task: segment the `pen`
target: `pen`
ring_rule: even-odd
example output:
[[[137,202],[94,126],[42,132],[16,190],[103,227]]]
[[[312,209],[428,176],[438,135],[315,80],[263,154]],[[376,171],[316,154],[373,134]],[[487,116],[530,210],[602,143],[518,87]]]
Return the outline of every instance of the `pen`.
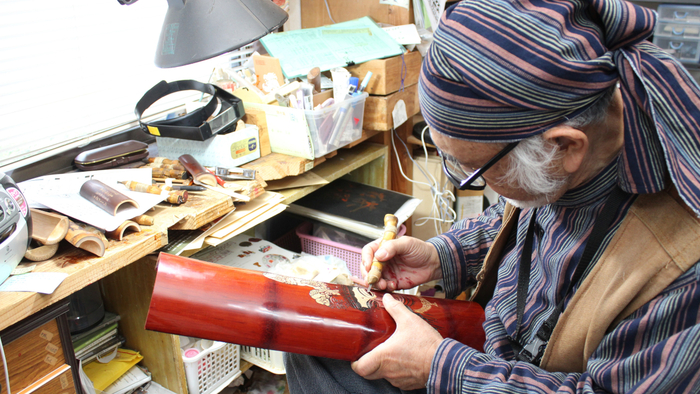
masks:
[[[369,81],[372,76],[372,72],[370,71],[369,70],[363,79],[361,84],[358,90],[358,93],[362,93],[365,89],[367,86]]]

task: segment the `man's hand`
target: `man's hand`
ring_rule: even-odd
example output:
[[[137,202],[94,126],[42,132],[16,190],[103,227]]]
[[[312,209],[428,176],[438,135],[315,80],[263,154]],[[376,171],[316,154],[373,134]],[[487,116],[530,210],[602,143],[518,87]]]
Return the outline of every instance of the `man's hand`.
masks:
[[[396,330],[389,339],[350,365],[358,375],[371,380],[383,378],[388,380],[393,385],[404,390],[418,389],[425,387],[429,376],[432,359],[439,345],[443,339],[435,329],[387,293],[383,298],[383,304],[388,312],[396,322],[397,326]]]
[[[355,282],[362,286],[367,286],[366,279],[374,257],[384,264],[381,279],[373,285],[376,289],[393,291],[399,289],[409,289],[418,285],[443,277],[437,252],[433,245],[419,239],[408,236],[404,236],[397,239],[384,241],[380,246],[379,240],[371,242],[363,247],[361,270],[364,279],[354,278]]]

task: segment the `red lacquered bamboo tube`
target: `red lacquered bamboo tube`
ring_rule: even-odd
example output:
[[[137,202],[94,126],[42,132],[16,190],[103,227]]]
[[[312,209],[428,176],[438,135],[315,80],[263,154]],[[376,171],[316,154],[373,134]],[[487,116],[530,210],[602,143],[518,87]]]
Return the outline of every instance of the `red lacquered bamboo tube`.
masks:
[[[395,322],[380,302],[384,293],[353,286],[330,284],[214,264],[183,257],[161,253],[158,259],[156,279],[145,327],[150,330],[195,337],[261,348],[345,360],[355,360],[389,338],[396,328]],[[485,337],[482,327],[484,317],[483,310],[477,303],[400,294],[393,295],[438,330],[442,336],[452,338],[479,350],[483,347]]]

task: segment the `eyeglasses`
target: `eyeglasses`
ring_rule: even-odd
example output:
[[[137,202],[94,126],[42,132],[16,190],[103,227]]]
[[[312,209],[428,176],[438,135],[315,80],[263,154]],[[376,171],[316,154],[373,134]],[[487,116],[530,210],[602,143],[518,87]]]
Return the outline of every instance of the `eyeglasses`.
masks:
[[[459,190],[483,190],[487,184],[481,175],[518,145],[519,141],[509,143],[509,144],[493,157],[483,166],[472,172],[466,172],[454,157],[443,154],[438,148],[438,152],[441,158],[443,170],[453,185]]]

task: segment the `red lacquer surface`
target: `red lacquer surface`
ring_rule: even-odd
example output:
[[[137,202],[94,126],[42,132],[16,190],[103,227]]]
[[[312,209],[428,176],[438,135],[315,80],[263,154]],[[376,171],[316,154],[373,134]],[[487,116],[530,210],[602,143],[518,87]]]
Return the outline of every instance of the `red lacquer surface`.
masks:
[[[355,360],[387,339],[396,330],[395,322],[382,306],[381,300],[383,293],[377,291],[367,292],[364,288],[309,281],[209,263],[183,257],[161,253],[158,260],[157,274],[146,323],[146,329],[262,348],[346,360]],[[484,341],[483,323],[484,317],[483,310],[477,303],[407,295],[395,294],[397,298],[439,331],[443,337],[452,338],[481,351]]]

